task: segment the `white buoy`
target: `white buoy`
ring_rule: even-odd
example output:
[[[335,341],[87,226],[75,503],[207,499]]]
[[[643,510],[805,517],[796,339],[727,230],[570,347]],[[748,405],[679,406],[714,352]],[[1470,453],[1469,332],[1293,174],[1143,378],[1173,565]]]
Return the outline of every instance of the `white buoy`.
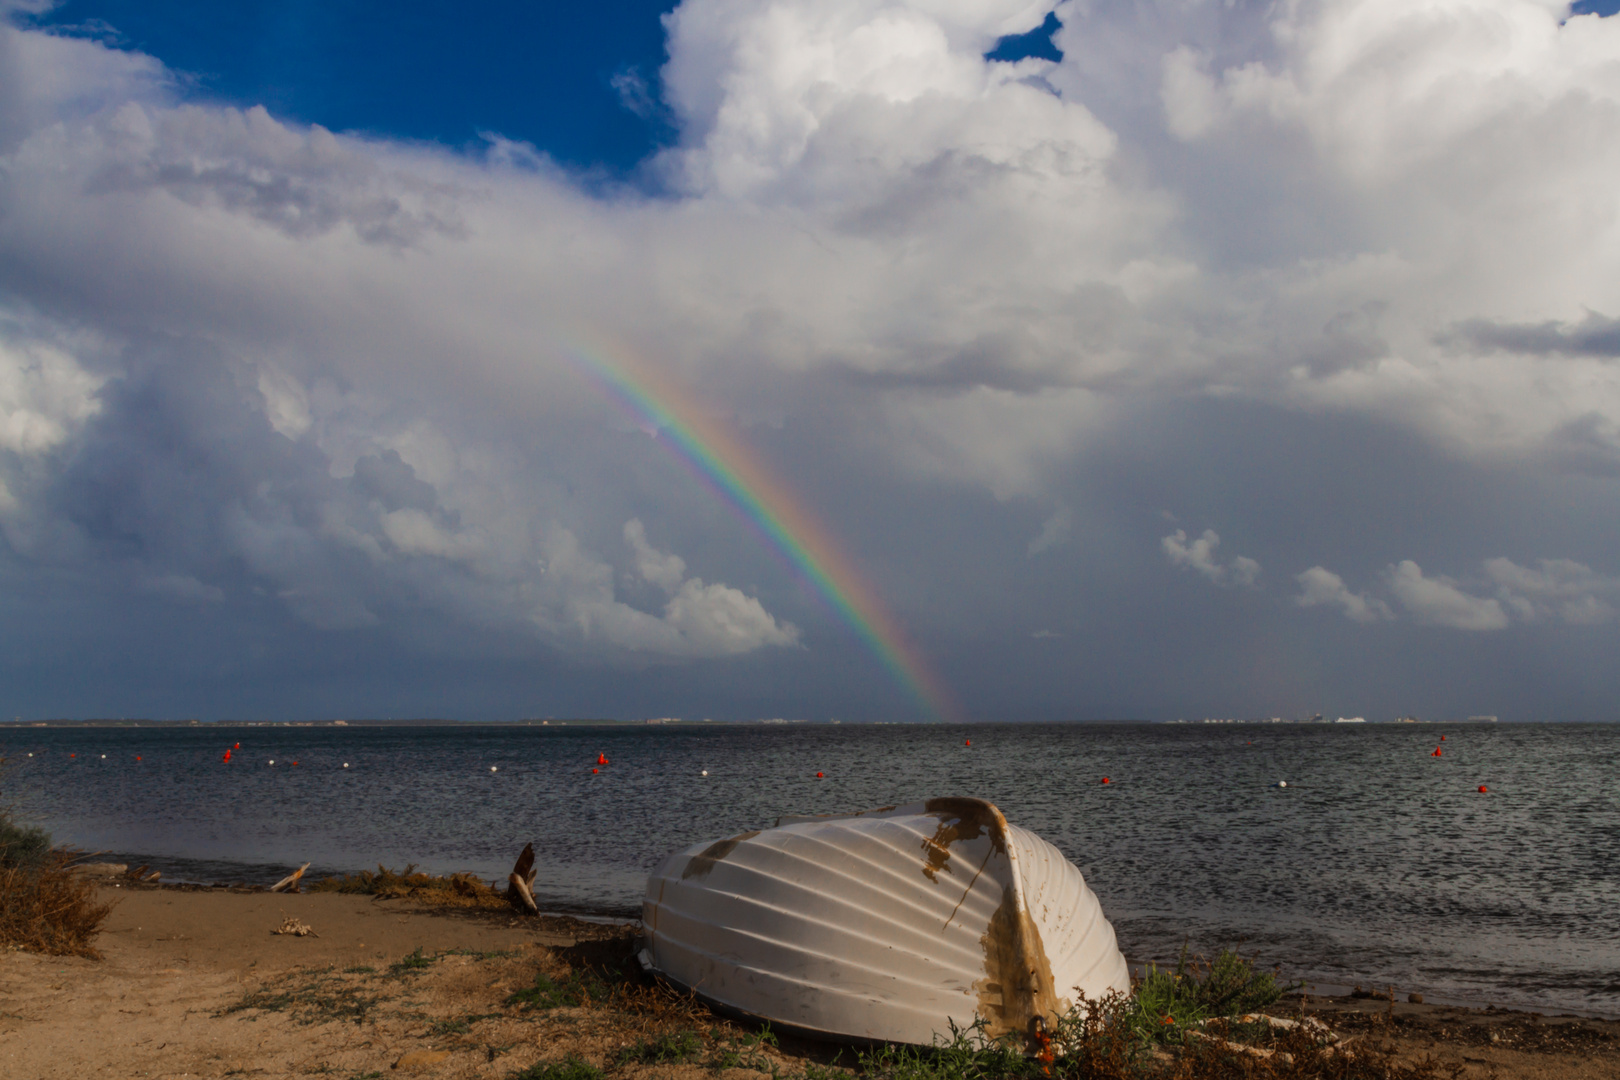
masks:
[[[706,777],[708,774],[708,770],[702,770],[701,775]]]
[[[497,767],[495,766],[491,766],[489,770],[493,773],[497,771]]]
[[[1286,788],[1288,785],[1286,781],[1279,781],[1277,786],[1280,788]]]
[[[350,767],[348,762],[344,762],[342,767],[346,769]]]
[[[274,759],[269,759],[268,764],[272,767],[275,763]]]

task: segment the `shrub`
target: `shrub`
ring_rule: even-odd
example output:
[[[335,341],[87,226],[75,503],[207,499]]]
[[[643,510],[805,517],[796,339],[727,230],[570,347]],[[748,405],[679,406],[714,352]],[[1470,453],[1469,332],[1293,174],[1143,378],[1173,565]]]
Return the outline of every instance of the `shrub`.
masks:
[[[97,902],[97,883],[70,870],[72,852],[52,851],[42,860],[32,865],[0,866],[0,946],[58,955],[75,955],[100,959],[100,954],[91,943],[111,909],[111,905]]]
[[[8,813],[0,810],[0,868],[25,867],[37,867],[49,861],[51,847],[49,834],[42,829],[18,825],[13,821]]]

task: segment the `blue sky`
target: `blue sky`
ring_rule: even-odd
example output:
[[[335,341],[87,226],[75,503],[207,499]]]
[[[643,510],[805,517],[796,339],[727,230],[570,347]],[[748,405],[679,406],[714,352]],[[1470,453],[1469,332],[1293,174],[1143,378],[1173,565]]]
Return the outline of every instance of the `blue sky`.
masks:
[[[67,0],[35,20],[39,24],[149,53],[192,80],[193,95],[243,106],[264,104],[281,117],[341,130],[357,130],[459,146],[476,143],[484,131],[532,144],[566,166],[627,172],[675,135],[657,99],[657,76],[666,58],[661,16],[676,7],[674,1],[585,4],[503,2],[387,4],[352,0],[232,3]],[[1005,38],[990,54],[998,60],[1059,56],[1050,43],[1056,16],[1034,31]]]
[[[1619,699],[1620,327],[1620,118],[1620,23],[1536,0],[1330,0],[1294,6],[1218,1],[688,0],[673,6],[69,3],[0,21],[0,683],[9,716],[670,715],[909,718],[923,715],[846,625],[647,431],[582,382],[572,348],[657,374],[735,436],[859,566],[971,717],[1029,719],[1325,713],[1609,720]]]

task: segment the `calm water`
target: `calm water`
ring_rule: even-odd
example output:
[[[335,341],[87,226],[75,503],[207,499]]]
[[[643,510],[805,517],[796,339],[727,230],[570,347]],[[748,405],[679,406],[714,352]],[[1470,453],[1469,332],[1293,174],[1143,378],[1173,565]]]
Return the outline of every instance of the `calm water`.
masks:
[[[320,871],[349,871],[378,863],[503,877],[524,843],[533,841],[541,867],[536,892],[552,909],[637,914],[645,871],[672,849],[768,824],[779,814],[852,810],[949,794],[984,796],[1067,853],[1099,896],[1131,961],[1173,958],[1185,940],[1205,950],[1236,942],[1295,977],[1328,983],[1392,984],[1439,997],[1620,1015],[1620,725],[1506,725],[1332,726],[1120,725],[924,727],[376,729],[276,728],[100,730],[28,729],[0,732],[13,764],[4,798],[63,841],[151,863],[171,877],[269,881],[307,859]],[[228,766],[220,756],[236,740],[243,743]],[[592,775],[599,751],[613,764]]]

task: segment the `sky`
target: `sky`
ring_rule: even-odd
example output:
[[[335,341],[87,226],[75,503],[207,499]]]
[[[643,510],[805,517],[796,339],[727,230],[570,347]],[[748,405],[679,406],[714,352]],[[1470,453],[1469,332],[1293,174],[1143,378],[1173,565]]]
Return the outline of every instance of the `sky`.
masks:
[[[0,715],[268,719],[589,716],[1001,721],[1301,716],[1615,720],[1620,692],[1620,23],[1613,4],[1533,0],[695,0],[607,5],[0,1]]]

